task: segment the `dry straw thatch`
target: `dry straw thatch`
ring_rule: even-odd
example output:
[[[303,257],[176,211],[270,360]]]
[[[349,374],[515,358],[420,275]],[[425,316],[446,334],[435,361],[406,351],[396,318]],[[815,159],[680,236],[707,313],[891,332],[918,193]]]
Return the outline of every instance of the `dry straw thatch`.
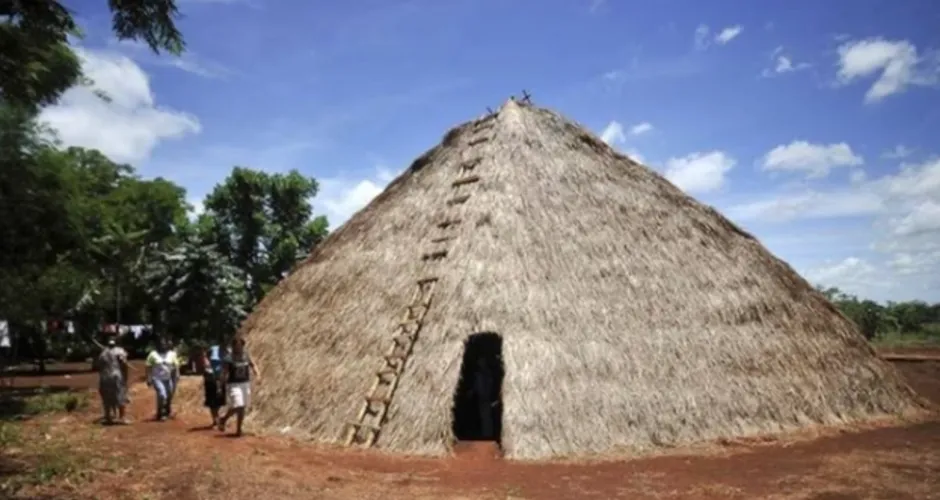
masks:
[[[692,199],[655,172],[614,151],[593,134],[550,111],[510,100],[494,114],[457,127],[331,236],[263,301],[241,329],[263,370],[264,382],[257,386],[252,421],[257,426],[321,442],[340,443],[346,422],[354,420],[417,280],[430,272],[441,279],[376,446],[382,450],[428,455],[446,454],[452,445],[451,414],[465,340],[470,333],[493,330],[503,336],[503,448],[507,458],[526,459],[648,452],[667,446],[785,431],[817,424],[839,424],[915,410],[919,403],[891,366],[878,359],[854,326],[792,269],[715,210]],[[446,259],[432,264],[419,259],[448,209],[458,211],[462,220]],[[467,202],[452,209],[445,204],[461,163],[481,157],[475,171],[481,177]]]

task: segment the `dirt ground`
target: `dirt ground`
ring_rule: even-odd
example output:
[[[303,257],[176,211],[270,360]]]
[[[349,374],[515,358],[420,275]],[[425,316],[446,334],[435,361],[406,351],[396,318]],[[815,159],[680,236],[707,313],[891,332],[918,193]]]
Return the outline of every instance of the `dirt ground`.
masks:
[[[928,421],[904,427],[885,427],[859,432],[844,432],[810,441],[793,440],[746,444],[728,444],[706,455],[669,456],[594,464],[526,464],[499,460],[493,447],[464,445],[455,457],[439,460],[393,457],[374,452],[328,449],[277,438],[246,436],[235,440],[205,427],[209,415],[186,408],[171,422],[151,422],[152,395],[142,383],[133,386],[130,413],[135,422],[128,426],[103,427],[95,423],[98,410],[96,402],[87,410],[32,419],[22,424],[24,432],[49,442],[62,442],[62,451],[83,456],[82,467],[70,466],[69,470],[87,470],[45,482],[38,481],[20,491],[18,498],[168,498],[189,499],[266,497],[316,499],[568,499],[573,498],[740,499],[940,499],[940,414]],[[894,362],[921,396],[940,404],[940,362],[928,361]],[[72,371],[67,375],[19,376],[14,384],[22,389],[38,385],[84,389],[96,386],[95,374]],[[23,450],[9,449],[0,452],[16,457]],[[198,386],[196,378],[185,380],[186,386]],[[134,372],[138,381],[143,370],[138,366]]]

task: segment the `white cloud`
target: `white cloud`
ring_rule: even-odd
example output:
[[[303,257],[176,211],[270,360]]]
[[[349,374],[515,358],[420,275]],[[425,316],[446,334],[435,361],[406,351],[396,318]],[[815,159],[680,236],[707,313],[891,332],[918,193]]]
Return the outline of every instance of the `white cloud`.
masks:
[[[713,151],[705,153],[693,153],[681,158],[672,158],[667,161],[665,167],[665,176],[671,182],[688,193],[703,193],[718,190],[723,186],[726,180],[726,175],[734,166],[736,161],[723,152],[719,151]]]
[[[231,70],[219,63],[207,60],[190,50],[178,56],[167,54],[155,54],[145,43],[134,40],[121,40],[111,39],[107,45],[112,48],[131,58],[140,64],[171,67],[196,75],[207,78],[223,78],[233,74]]]
[[[814,190],[781,194],[774,196],[763,196],[758,200],[733,207],[727,211],[731,217],[741,220],[783,221],[802,219],[830,219],[848,217],[868,217],[871,221],[871,249],[888,260],[883,270],[879,266],[880,280],[887,286],[893,286],[894,294],[916,295],[940,291],[940,157],[915,165],[904,165],[895,173],[872,179],[858,179],[852,184],[827,190]],[[855,263],[851,268],[858,268],[861,264]]]
[[[921,275],[927,275],[940,267],[940,250],[933,250],[916,254],[912,254],[903,252],[895,254],[893,258],[888,262],[888,266],[900,275],[904,276]]]
[[[705,50],[710,44],[709,36],[710,30],[708,26],[704,24],[699,24],[694,33],[694,45],[697,50]]]
[[[915,201],[921,199],[928,199],[940,202],[940,158],[935,157],[918,165],[902,165],[898,174],[886,176],[876,181],[878,187],[884,190],[889,197],[901,201]]]
[[[351,179],[347,177],[339,177],[327,178],[320,180],[320,192],[313,200],[314,205],[325,210],[331,230],[337,228],[346,222],[354,213],[363,208],[384,190],[397,174],[384,167],[378,167],[374,173],[367,178],[357,179]]]
[[[866,181],[868,177],[866,172],[863,170],[853,170],[850,175],[850,182],[854,185],[858,185]]]
[[[721,32],[716,35],[715,40],[719,45],[724,45],[728,43],[732,40],[740,35],[744,28],[740,25],[735,25],[728,27],[724,28]]]
[[[190,220],[194,220],[198,218],[204,211],[204,207],[203,200],[195,197],[191,197],[187,199],[187,203],[191,206],[188,210],[188,216]]]
[[[936,84],[940,73],[940,58],[923,58],[918,55],[917,49],[911,42],[904,40],[891,41],[880,38],[871,38],[863,40],[850,41],[838,46],[838,80],[844,85],[860,79],[877,75],[877,79],[865,94],[865,103],[877,102],[888,96],[902,92],[912,85],[928,86]]]
[[[798,219],[844,217],[866,215],[875,215],[881,213],[885,207],[883,197],[876,193],[860,189],[847,189],[832,191],[809,191],[779,196],[734,206],[729,210],[729,214],[736,219],[749,220],[786,221]]]
[[[940,204],[936,201],[927,199],[920,202],[913,206],[907,214],[892,220],[893,231],[895,235],[902,236],[914,235],[926,232],[940,232]]]
[[[643,164],[645,164],[645,157],[637,150],[632,148],[628,148],[628,149],[621,152],[636,162]]]
[[[712,37],[710,27],[705,24],[701,24],[696,27],[694,34],[694,45],[695,49],[701,51],[705,50],[714,42],[720,45],[725,45],[740,35],[743,30],[741,25],[730,26],[723,29]]]
[[[626,137],[623,125],[616,121],[610,121],[601,134],[601,139],[609,145],[621,144],[626,142]]]
[[[826,190],[811,190],[774,196],[765,196],[758,201],[738,205],[731,210],[738,217],[746,219],[783,220],[871,215],[891,217],[890,234],[915,234],[924,229],[931,230],[931,224],[927,222],[936,209],[935,204],[940,203],[940,157],[920,164],[902,166],[897,173],[866,180],[857,178],[855,184]]]
[[[794,62],[792,56],[786,54],[782,46],[776,48],[771,54],[770,58],[774,67],[764,69],[760,75],[764,77],[771,77],[783,74],[801,71],[810,68],[811,64],[804,62]]]
[[[200,133],[200,122],[192,115],[168,108],[157,106],[147,74],[129,58],[118,54],[76,48],[85,73],[94,83],[93,88],[79,86],[68,90],[57,104],[43,110],[39,118],[55,129],[63,144],[98,149],[115,161],[133,163],[147,159],[158,143],[164,140],[180,138],[186,135]],[[96,89],[111,98],[109,103],[95,94]]]
[[[643,155],[634,148],[623,148],[627,141],[627,133],[623,125],[616,121],[610,121],[600,135],[601,139],[606,143],[637,162],[642,163],[645,161]],[[629,135],[640,135],[648,132],[653,129],[652,125],[646,122],[644,122],[630,128]]]
[[[907,157],[911,155],[914,151],[910,148],[902,144],[899,144],[893,149],[882,154],[882,157],[888,159],[902,159]]]
[[[858,166],[864,163],[863,158],[853,152],[850,146],[845,143],[835,143],[827,145],[813,144],[806,141],[794,141],[787,145],[780,145],[774,148],[765,155],[762,164],[762,169],[766,171],[788,171],[805,172],[808,178],[821,178],[827,176],[832,168]]]
[[[641,135],[652,131],[654,128],[649,122],[643,122],[638,124],[631,127],[630,132],[631,135]]]
[[[871,293],[871,288],[881,286],[883,282],[883,277],[875,266],[863,259],[856,257],[848,257],[840,261],[813,268],[804,273],[807,280],[814,284],[821,284],[828,287],[835,286],[846,292],[867,297],[867,293]]]

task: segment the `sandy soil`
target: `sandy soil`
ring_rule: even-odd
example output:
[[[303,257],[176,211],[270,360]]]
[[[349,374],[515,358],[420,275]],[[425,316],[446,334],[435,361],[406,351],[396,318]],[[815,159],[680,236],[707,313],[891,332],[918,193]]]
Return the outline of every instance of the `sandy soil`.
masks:
[[[940,415],[916,425],[877,428],[861,432],[843,432],[812,440],[779,440],[761,443],[727,444],[702,455],[681,455],[594,464],[521,464],[500,460],[492,445],[464,444],[455,457],[440,460],[393,457],[374,452],[327,449],[277,438],[248,436],[236,439],[205,428],[209,415],[187,409],[168,422],[151,422],[152,395],[142,383],[132,389],[132,425],[106,428],[94,424],[98,409],[30,421],[22,425],[45,433],[45,439],[64,439],[71,451],[91,454],[96,473],[83,476],[81,482],[65,481],[36,485],[20,493],[31,498],[169,498],[190,499],[267,497],[271,498],[388,499],[518,499],[623,498],[728,499],[940,499]],[[940,362],[895,362],[921,396],[940,404]],[[91,388],[97,383],[93,374],[70,373],[68,377],[49,375],[40,379],[21,375],[15,383],[20,387],[42,384],[52,387]],[[184,381],[195,388],[198,378]]]

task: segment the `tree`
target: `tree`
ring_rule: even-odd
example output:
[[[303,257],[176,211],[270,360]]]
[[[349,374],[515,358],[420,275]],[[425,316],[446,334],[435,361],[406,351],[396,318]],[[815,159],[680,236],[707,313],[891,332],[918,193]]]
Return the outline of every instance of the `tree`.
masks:
[[[67,249],[82,248],[82,236],[74,211],[70,210],[74,194],[74,185],[70,184],[67,172],[69,165],[67,160],[46,137],[46,133],[29,114],[0,104],[0,317],[19,319],[35,314],[37,301],[28,292],[46,269],[60,263],[60,254]]]
[[[139,269],[145,257],[146,247],[143,239],[149,234],[147,230],[129,231],[126,226],[111,222],[108,226],[107,233],[95,240],[92,250],[98,257],[102,274],[113,286],[114,296],[115,323],[121,325],[122,289],[127,279]]]
[[[270,174],[237,166],[227,179],[217,186],[204,202],[205,212],[199,224],[206,232],[206,238],[215,244],[218,251],[249,276],[247,286],[253,303],[258,302],[267,290],[282,279],[298,261],[308,254],[327,234],[327,219],[322,216],[313,218],[313,210],[309,200],[317,194],[319,187],[315,179],[306,177],[295,171],[284,174]]]
[[[214,340],[220,342],[230,337],[247,314],[248,299],[245,284],[246,274],[232,264],[210,244],[203,244],[196,235],[192,235],[171,250],[156,252],[149,261],[143,278],[146,289],[158,309],[161,322],[177,335],[203,340]]]
[[[870,340],[902,337],[922,339],[935,338],[940,341],[940,326],[936,320],[935,311],[940,308],[940,304],[930,305],[922,301],[892,302],[882,305],[870,300],[863,300],[843,292],[839,288],[817,286],[817,290],[824,295],[851,320],[856,323],[865,337]]]
[[[134,321],[141,319],[148,305],[135,274],[142,249],[171,247],[178,238],[177,233],[186,220],[185,190],[164,179],[145,180],[138,177],[131,166],[114,163],[98,151],[76,148],[60,149],[51,134],[37,123],[31,114],[10,106],[0,105],[0,317],[14,324],[33,325],[39,320],[80,316],[88,331],[76,332],[87,338],[99,322],[107,319],[104,310],[113,311],[114,320],[123,319],[126,313]],[[34,334],[26,338],[40,356],[47,341],[41,329],[30,328]]]
[[[152,248],[164,248],[174,245],[178,228],[185,220],[185,189],[161,178],[146,180],[138,178],[132,166],[114,163],[98,151],[79,148],[68,148],[65,152],[71,163],[72,181],[80,192],[75,198],[72,209],[80,218],[85,237],[85,255],[88,259],[81,264],[96,271],[97,276],[104,280],[96,296],[99,305],[115,312],[111,319],[119,325],[125,318],[124,312],[130,303],[132,321],[140,320],[147,307],[139,301],[146,299],[141,288],[138,273],[146,252]]]
[[[0,99],[10,105],[31,111],[53,103],[69,88],[84,81],[79,58],[69,45],[68,37],[81,34],[71,12],[57,0],[0,0],[0,65]],[[107,0],[112,14],[112,29],[119,40],[141,40],[156,52],[163,50],[178,56],[185,48],[184,41],[175,24],[179,14],[174,0]]]
[[[874,339],[885,323],[884,313],[882,308],[876,303],[870,300],[864,300],[859,305],[858,310],[854,319],[858,325],[863,335],[869,340]]]

